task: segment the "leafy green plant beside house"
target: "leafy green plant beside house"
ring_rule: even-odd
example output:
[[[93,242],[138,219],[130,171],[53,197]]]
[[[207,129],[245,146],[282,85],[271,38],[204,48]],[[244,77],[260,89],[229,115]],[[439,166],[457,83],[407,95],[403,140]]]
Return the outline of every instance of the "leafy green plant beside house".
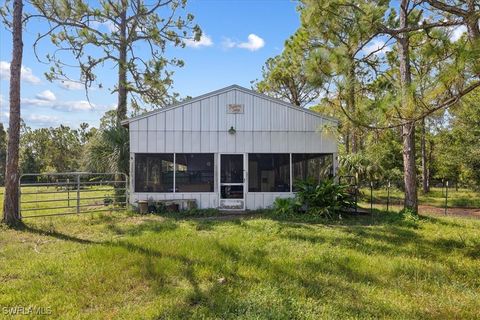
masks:
[[[312,179],[308,179],[303,181],[298,181],[295,186],[297,191],[295,197],[289,199],[281,198],[277,198],[274,203],[274,212],[280,215],[303,214],[319,215],[328,218],[333,218],[340,215],[341,212],[352,205],[349,199],[350,197],[347,191],[347,186],[337,183],[332,179],[323,180],[319,183]]]

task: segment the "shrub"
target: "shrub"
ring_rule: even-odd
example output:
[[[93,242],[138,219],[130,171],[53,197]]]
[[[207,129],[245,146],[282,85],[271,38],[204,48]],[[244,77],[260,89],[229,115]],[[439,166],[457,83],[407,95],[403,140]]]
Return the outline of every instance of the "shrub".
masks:
[[[295,198],[282,198],[278,197],[280,198],[276,198],[273,204],[273,208],[275,212],[276,213],[280,215],[290,215],[295,213],[299,209]]]
[[[297,192],[294,199],[284,199],[276,198],[274,205],[274,209],[277,214],[287,214],[303,212],[311,214],[318,215],[330,218],[340,214],[342,210],[351,206],[352,205],[349,199],[349,195],[347,191],[347,186],[338,184],[332,179],[323,180],[319,183],[312,179],[301,181],[296,183]]]
[[[419,215],[414,211],[410,209],[404,209],[400,211],[400,218],[403,223],[408,226],[413,227],[418,227],[419,217]]]

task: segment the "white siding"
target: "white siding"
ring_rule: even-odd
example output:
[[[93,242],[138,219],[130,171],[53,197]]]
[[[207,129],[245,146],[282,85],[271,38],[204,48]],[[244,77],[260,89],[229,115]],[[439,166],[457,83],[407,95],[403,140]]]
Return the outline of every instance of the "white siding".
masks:
[[[166,110],[161,110],[146,117],[134,120],[129,123],[132,152],[246,152],[309,152],[313,153],[336,152],[337,144],[334,136],[322,129],[324,125],[335,123],[331,121],[296,108],[248,93],[238,89],[233,89],[209,97]],[[244,114],[233,114],[227,113],[227,104],[242,104],[244,108]],[[231,127],[235,127],[236,133],[232,135],[227,132]]]
[[[326,126],[337,125],[335,121],[263,96],[253,93],[248,90],[235,86],[176,106],[154,112],[142,117],[132,119],[129,123],[130,137],[130,149],[132,156],[136,153],[251,153],[337,153],[337,144],[335,136],[322,128]],[[131,202],[149,198],[158,199],[165,197],[195,198],[201,207],[216,207],[218,203],[218,192],[202,194],[195,193],[187,194],[145,194],[132,192]],[[247,193],[246,204],[247,209],[269,206],[277,196],[288,196],[289,194],[258,193],[252,194]],[[228,104],[243,104],[244,113],[234,114],[228,113]],[[228,131],[232,126],[237,132],[231,135]]]

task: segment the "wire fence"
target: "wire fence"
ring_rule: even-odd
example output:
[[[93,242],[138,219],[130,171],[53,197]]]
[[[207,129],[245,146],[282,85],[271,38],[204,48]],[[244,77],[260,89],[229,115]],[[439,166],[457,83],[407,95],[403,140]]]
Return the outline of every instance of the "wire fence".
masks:
[[[364,180],[356,183],[355,192],[356,203],[358,207],[372,211],[379,210],[393,212],[397,212],[403,209],[405,198],[404,194],[405,189],[403,180],[387,180],[383,181],[377,180]],[[446,179],[442,180],[434,180],[429,184],[428,192],[424,192],[420,183],[417,185],[417,189],[419,197],[419,204],[425,208],[435,209],[435,213],[440,213],[449,214],[449,209],[456,208],[480,207],[480,199],[475,199],[471,194],[472,190],[461,186]]]

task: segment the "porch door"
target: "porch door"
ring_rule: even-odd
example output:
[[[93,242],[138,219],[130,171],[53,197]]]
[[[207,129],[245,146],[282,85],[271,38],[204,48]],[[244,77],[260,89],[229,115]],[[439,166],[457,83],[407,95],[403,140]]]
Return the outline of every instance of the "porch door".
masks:
[[[220,176],[219,191],[219,208],[223,210],[245,210],[245,181],[244,158],[244,154],[220,154],[220,165],[219,167],[220,171],[219,178]]]

